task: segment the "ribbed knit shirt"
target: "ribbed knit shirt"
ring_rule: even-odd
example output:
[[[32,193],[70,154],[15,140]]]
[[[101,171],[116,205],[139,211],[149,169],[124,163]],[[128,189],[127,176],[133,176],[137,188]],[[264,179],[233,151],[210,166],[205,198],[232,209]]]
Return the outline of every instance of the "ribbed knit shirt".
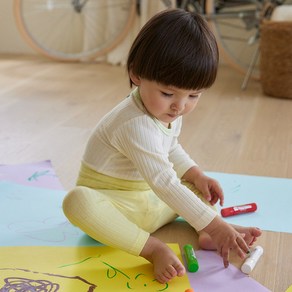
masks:
[[[122,179],[138,181],[146,181],[155,194],[179,215],[192,225],[195,229],[199,231],[208,225],[216,216],[216,212],[209,207],[198,198],[194,193],[181,183],[181,178],[186,172],[190,168],[197,165],[189,156],[178,142],[178,138],[181,130],[182,122],[182,117],[177,118],[172,124],[170,128],[166,128],[162,123],[148,113],[141,100],[137,87],[131,94],[114,108],[100,120],[89,139],[83,158],[83,162],[92,169],[100,173],[117,178]]]

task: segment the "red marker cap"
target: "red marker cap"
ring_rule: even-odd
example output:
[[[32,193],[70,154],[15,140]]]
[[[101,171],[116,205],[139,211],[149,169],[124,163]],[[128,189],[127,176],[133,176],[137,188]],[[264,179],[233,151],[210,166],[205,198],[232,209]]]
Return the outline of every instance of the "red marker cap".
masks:
[[[242,214],[251,212],[255,212],[257,210],[257,206],[256,203],[250,203],[248,204],[242,205],[225,208],[221,209],[221,213],[222,217],[227,217]]]

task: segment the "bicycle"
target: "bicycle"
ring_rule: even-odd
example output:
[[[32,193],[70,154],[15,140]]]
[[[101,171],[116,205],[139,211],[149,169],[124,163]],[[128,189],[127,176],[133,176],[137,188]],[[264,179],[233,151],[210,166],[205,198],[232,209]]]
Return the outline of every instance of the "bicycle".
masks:
[[[30,46],[43,55],[60,61],[77,61],[94,59],[109,52],[121,43],[133,25],[136,13],[139,12],[139,5],[141,0],[20,0],[14,0],[14,12],[18,28]],[[259,51],[260,25],[265,19],[269,19],[274,9],[278,6],[284,4],[292,4],[292,0],[248,0],[244,1],[236,0],[177,0],[177,7],[184,9],[201,13],[209,22],[217,38],[220,54],[230,65],[246,75],[242,87],[245,87],[249,78],[259,79],[259,71],[257,66]]]

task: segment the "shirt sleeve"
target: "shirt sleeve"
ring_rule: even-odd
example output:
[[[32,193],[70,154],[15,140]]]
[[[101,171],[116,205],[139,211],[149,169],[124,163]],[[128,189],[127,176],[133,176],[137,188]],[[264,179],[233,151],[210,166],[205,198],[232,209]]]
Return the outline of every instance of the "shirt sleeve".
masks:
[[[178,177],[181,178],[186,172],[188,170],[192,167],[197,165],[197,163],[193,160],[191,158],[185,151],[182,146],[178,142],[178,137],[180,133],[182,124],[180,119],[176,128],[169,154],[169,159],[173,164],[173,168],[176,172]]]
[[[157,130],[155,124],[145,117],[139,119],[135,119],[136,122],[130,121],[117,128],[113,136],[112,144],[132,162],[141,174],[142,176],[159,198],[163,201],[179,215],[189,222],[195,229],[199,231],[205,227],[213,220],[217,213],[205,204],[191,191],[182,184],[173,167],[175,165],[169,159],[169,152],[164,150],[163,139],[163,133]],[[174,145],[173,150],[173,154],[177,161],[181,160],[185,155],[179,146]],[[178,166],[181,163],[174,161]]]

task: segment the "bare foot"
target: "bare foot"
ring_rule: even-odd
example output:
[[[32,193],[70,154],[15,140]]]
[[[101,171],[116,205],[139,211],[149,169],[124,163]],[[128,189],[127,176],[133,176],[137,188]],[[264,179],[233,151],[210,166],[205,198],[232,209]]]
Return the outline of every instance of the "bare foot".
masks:
[[[199,234],[199,245],[202,249],[209,250],[216,250],[216,247],[213,242],[209,234],[203,231],[200,231]]]
[[[186,272],[185,268],[181,262],[175,254],[166,244],[162,242],[158,239],[154,237],[150,236],[143,249],[139,255],[143,257],[153,264],[154,268],[154,273],[155,279],[161,283],[165,283],[169,281],[173,278],[177,276],[183,276]]]
[[[261,234],[261,230],[255,227],[245,227],[231,224],[232,227],[238,232],[242,235],[245,241],[248,246],[252,246],[253,244]],[[216,248],[212,241],[212,240],[208,233],[207,233],[203,231],[199,232],[199,245],[202,249],[209,250],[216,250]]]

